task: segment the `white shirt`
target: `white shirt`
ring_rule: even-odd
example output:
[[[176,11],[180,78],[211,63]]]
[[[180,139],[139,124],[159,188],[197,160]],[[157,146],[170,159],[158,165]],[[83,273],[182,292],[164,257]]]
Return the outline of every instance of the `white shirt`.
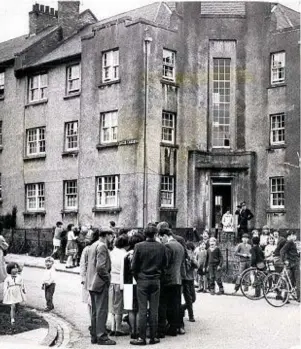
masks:
[[[43,275],[43,284],[45,284],[49,285],[53,283],[56,283],[56,275],[57,273],[53,265],[50,269],[48,269],[46,268]]]
[[[114,284],[118,284],[122,285],[123,275],[121,275],[121,270],[123,270],[124,258],[127,253],[125,249],[121,248],[121,249],[114,247],[114,249],[110,252],[111,262],[111,283]]]

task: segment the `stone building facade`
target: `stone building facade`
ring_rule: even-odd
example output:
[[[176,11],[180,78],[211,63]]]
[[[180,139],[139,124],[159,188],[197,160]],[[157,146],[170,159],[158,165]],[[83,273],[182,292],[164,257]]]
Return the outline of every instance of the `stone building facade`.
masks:
[[[5,213],[15,204],[18,208],[18,226],[23,227],[50,227],[58,220],[68,223],[102,225],[113,219],[119,225],[140,227],[151,221],[166,220],[176,227],[196,226],[215,229],[227,207],[233,212],[241,201],[245,201],[255,216],[250,225],[259,228],[266,224],[274,228],[300,228],[300,173],[297,154],[300,148],[300,56],[298,42],[300,34],[299,13],[280,5],[261,2],[214,2],[156,3],[98,22],[90,10],[79,14],[79,2],[59,2],[58,12],[37,6],[30,15],[30,31],[37,31],[25,39],[16,38],[0,45],[0,74],[4,80],[4,90],[0,102],[2,147],[0,155],[1,189],[1,212]],[[40,22],[33,16],[41,12],[52,19]],[[45,28],[36,29],[39,23],[48,23]]]

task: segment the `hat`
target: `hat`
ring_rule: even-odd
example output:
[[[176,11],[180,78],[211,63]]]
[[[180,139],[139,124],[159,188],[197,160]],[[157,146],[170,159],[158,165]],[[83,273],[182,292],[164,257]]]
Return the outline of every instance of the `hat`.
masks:
[[[242,238],[249,238],[249,235],[246,233],[245,232],[242,236]]]
[[[163,221],[161,222],[159,222],[157,226],[157,228],[160,234],[160,232],[161,232],[169,229],[169,224],[167,222]]]

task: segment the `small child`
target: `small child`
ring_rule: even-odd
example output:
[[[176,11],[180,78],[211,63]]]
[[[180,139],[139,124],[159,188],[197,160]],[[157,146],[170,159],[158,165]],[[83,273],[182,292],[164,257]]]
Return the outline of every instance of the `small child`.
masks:
[[[53,301],[53,297],[55,289],[56,281],[56,271],[54,267],[54,260],[52,257],[48,257],[45,259],[45,263],[46,269],[44,273],[42,286],[42,290],[46,290],[45,291],[46,306],[45,311],[50,311],[54,309]]]
[[[25,302],[26,298],[25,296],[26,292],[23,280],[19,272],[20,268],[18,264],[13,262],[8,264],[6,269],[8,275],[4,282],[4,293],[3,304],[11,304],[11,313],[10,311],[11,319],[11,324],[14,325],[15,323],[15,318],[16,308],[19,303]]]
[[[197,291],[198,293],[201,292],[206,292],[208,286],[207,285],[206,265],[207,253],[206,247],[206,243],[204,241],[200,243],[198,251],[196,255],[196,258],[198,267],[199,283],[199,287]]]
[[[223,262],[223,257],[220,249],[217,247],[216,242],[216,238],[212,237],[209,240],[209,247],[207,251],[206,268],[208,270],[209,276],[209,284],[210,294],[213,295],[215,294],[215,282],[216,282],[219,288],[217,295],[221,295],[224,294],[224,290],[223,285],[221,279],[221,269]]]

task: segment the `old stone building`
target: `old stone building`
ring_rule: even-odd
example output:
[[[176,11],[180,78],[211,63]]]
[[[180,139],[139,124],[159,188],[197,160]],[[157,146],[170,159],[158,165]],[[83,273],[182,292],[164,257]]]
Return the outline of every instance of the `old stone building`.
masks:
[[[227,207],[233,212],[241,201],[246,201],[255,216],[251,225],[257,227],[267,224],[275,228],[300,228],[300,173],[297,154],[300,149],[300,56],[298,42],[300,36],[299,13],[279,4],[259,2],[202,2],[154,3],[99,22],[90,10],[79,13],[79,1],[58,1],[58,11],[37,4],[29,14],[30,34],[0,44],[0,130],[1,214],[10,210],[14,204],[18,207],[18,227],[50,227],[57,221],[98,225],[113,220],[119,225],[140,227],[151,221],[166,220],[176,227],[198,226],[215,229]]]

